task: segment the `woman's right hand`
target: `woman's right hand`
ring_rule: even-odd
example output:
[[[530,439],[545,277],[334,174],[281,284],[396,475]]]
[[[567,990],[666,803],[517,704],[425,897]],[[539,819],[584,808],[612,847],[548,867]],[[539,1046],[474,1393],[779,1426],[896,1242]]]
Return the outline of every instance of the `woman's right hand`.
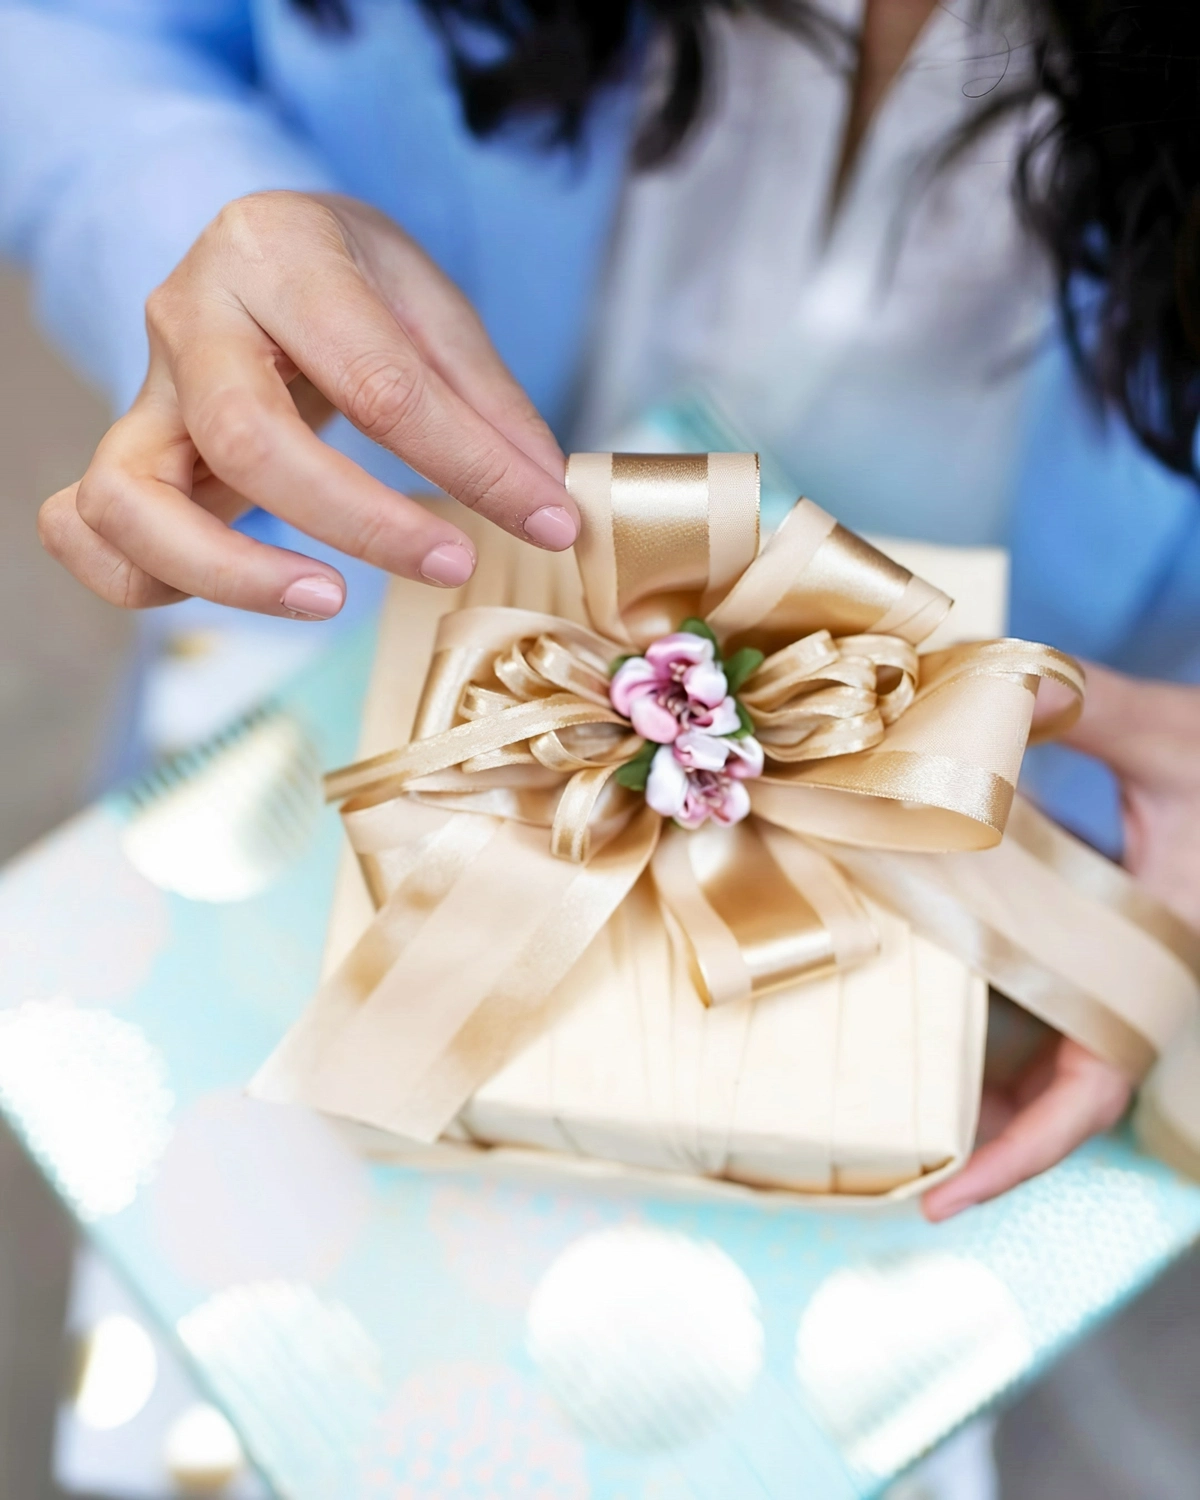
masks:
[[[117,605],[141,608],[195,596],[266,614],[328,619],[343,606],[346,584],[336,569],[300,554],[262,544],[229,528],[251,506],[260,506],[313,537],[398,575],[452,588],[465,581],[476,564],[472,543],[450,520],[395,492],[319,439],[314,429],[336,410],[438,487],[519,537],[556,552],[573,544],[579,516],[565,489],[563,455],[549,430],[499,357],[465,296],[394,223],[373,209],[349,199],[269,191],[227,205],[147,304],[150,368],[137,400],[104,437],[83,479],[45,502],[38,521],[44,546],[88,587]]]
[[[1120,787],[1125,839],[1124,864],[1141,885],[1189,924],[1200,931],[1200,686],[1141,680],[1087,662],[1087,694],[1081,718],[1061,737],[1064,744],[1104,761],[1115,774]],[[962,1171],[931,1189],[922,1200],[925,1215],[936,1222],[1004,1192],[1055,1164],[1089,1137],[1114,1125],[1128,1107],[1133,1082],[1122,1071],[1066,1037],[1051,1038],[1005,1088],[984,1094],[990,1139],[981,1144]],[[1066,691],[1048,683],[1039,691],[1037,709],[1054,713],[1067,704]]]

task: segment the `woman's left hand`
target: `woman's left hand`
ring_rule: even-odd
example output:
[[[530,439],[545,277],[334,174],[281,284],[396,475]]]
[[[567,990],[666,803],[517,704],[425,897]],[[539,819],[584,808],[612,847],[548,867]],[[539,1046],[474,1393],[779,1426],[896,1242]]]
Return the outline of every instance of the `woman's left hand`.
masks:
[[[1200,929],[1200,688],[1137,679],[1089,664],[1084,714],[1062,742],[1105,762],[1118,777],[1122,798],[1126,868],[1150,891],[1186,921]],[[1133,1087],[1127,1076],[1068,1038],[1055,1037],[1005,1090],[986,1090],[981,1133],[990,1135],[960,1173],[926,1193],[922,1206],[926,1217],[936,1222],[996,1196],[1056,1164],[1088,1138],[1113,1126],[1128,1107]],[[1052,711],[1054,702],[1038,705]]]

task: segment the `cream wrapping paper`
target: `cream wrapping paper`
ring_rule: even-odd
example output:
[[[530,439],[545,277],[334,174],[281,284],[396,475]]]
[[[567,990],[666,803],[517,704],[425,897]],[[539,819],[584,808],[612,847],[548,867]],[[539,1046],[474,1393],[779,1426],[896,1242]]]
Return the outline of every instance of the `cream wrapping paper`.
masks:
[[[495,796],[437,769],[453,763],[439,747],[471,740],[472,765],[514,785],[511,753],[491,750],[498,707],[517,725],[587,722],[560,696],[524,704],[486,689],[482,722],[456,730],[464,689],[506,641],[587,618],[571,559],[536,552],[479,530],[480,568],[458,598],[397,584],[389,601],[363,734],[363,752],[413,744],[331,778],[344,796],[373,783],[383,791],[348,803],[345,822],[371,897],[347,866],[331,933],[332,958],[352,949],[307,1015],[255,1081],[255,1090],[430,1138],[434,1121],[460,1140],[506,1143],[819,1195],[889,1195],[921,1189],[962,1161],[975,1131],[988,975],[1024,980],[1029,954],[1004,955],[1004,922],[1021,919],[1020,900],[996,903],[986,877],[979,881],[985,922],[946,932],[957,959],[908,926],[897,907],[928,934],[961,885],[1003,830],[1039,671],[1064,672],[1044,649],[1006,641],[928,657],[915,703],[851,743],[861,719],[830,723],[832,756],[756,785],[754,807],[781,828],[759,825],[772,853],[824,849],[853,874],[880,948],[871,962],[705,1008],[669,932],[688,910],[663,902],[663,854],[702,846],[662,839],[653,870],[604,894],[605,868],[629,870],[628,847],[649,851],[638,817],[590,859],[576,831],[561,844],[577,864],[546,861],[540,828],[497,819]],[[886,629],[929,647],[950,645],[945,622],[930,636],[950,601],[801,503],[786,539],[754,558],[736,456],[709,456],[707,484],[697,483],[697,462],[626,460],[624,506],[590,508],[581,555],[592,625],[636,645],[674,626],[707,577],[709,623],[743,640],[769,603],[778,646],[826,624],[902,666],[911,647],[887,645]],[[1121,996],[1084,994],[1079,1032],[1101,1016],[1109,1053],[1140,1075],[1194,998],[1194,980],[1151,942],[1140,956],[1160,963],[1159,1014],[1121,1016]],[[954,557],[956,585],[975,613],[961,636],[993,635],[1003,628],[1001,567],[975,555]],[[556,935],[578,887],[598,937],[554,966]],[[596,492],[618,472],[615,459],[584,455],[571,463]],[[1064,986],[1039,1008],[1036,981],[1016,997],[1061,1025]],[[673,485],[674,532],[657,518],[655,485]],[[420,661],[434,664],[419,713]],[[1036,845],[1042,829],[1030,811],[1023,843]],[[855,849],[895,839],[899,853]],[[471,816],[458,811],[464,785],[472,790]],[[538,972],[543,999],[519,976]],[[466,1101],[453,1124],[446,1100]]]

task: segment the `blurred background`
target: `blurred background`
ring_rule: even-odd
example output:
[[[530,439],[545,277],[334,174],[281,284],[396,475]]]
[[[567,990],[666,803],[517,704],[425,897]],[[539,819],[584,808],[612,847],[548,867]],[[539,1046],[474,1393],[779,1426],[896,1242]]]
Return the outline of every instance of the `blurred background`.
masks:
[[[162,1500],[178,1494],[220,1494],[236,1500],[265,1493],[243,1466],[232,1431],[203,1403],[120,1286],[80,1246],[69,1220],[0,1123],[0,1500],[45,1500],[65,1496],[110,1500]],[[107,422],[103,407],[43,344],[33,327],[20,278],[0,268],[0,857],[8,859],[93,797],[114,761],[118,716],[129,711],[128,685],[135,640],[133,621],[88,594],[41,553],[34,523],[40,500],[79,476]],[[1023,1395],[1001,1419],[995,1441],[1003,1500],[1200,1500],[1200,1256],[1192,1256]],[[897,1486],[893,1500],[985,1500],[949,1473]]]

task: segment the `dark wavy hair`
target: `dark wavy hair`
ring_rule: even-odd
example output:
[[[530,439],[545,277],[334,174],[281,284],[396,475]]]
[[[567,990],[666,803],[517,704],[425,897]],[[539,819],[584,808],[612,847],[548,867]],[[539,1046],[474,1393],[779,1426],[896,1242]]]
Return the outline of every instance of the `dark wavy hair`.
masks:
[[[1043,96],[1055,106],[1049,123],[1025,144],[1013,185],[1026,222],[1047,247],[1056,268],[1064,323],[1081,372],[1098,399],[1120,411],[1143,444],[1173,471],[1196,476],[1195,433],[1200,414],[1200,5],[1187,0],[1025,0],[1035,48],[1034,83],[1000,92],[984,103],[967,133],[976,133],[1004,112]],[[485,137],[521,120],[543,122],[549,146],[578,142],[590,100],[629,69],[638,36],[655,29],[665,37],[668,63],[658,104],[647,116],[637,147],[637,161],[646,168],[670,158],[702,113],[707,93],[709,24],[714,11],[754,11],[804,39],[836,67],[852,68],[856,45],[809,0],[516,0],[420,0],[445,40],[469,129]],[[346,0],[295,0],[316,22],[336,29],[350,26]]]

